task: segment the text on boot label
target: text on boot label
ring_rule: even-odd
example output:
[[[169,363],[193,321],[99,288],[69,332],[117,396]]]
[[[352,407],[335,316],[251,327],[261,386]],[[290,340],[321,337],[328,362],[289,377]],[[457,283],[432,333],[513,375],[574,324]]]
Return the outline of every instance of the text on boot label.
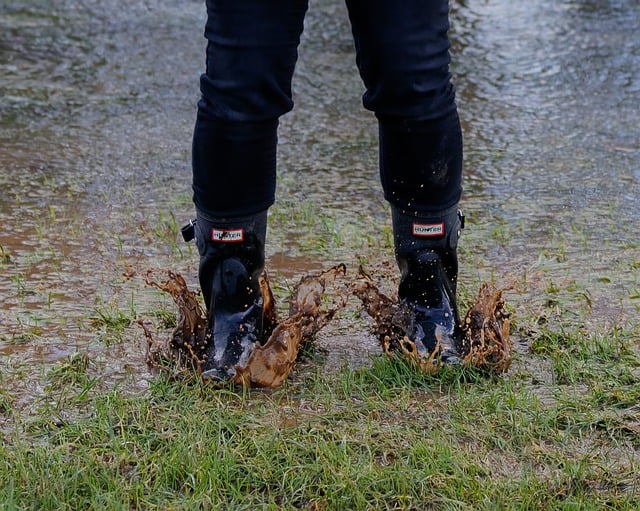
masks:
[[[444,223],[430,224],[421,224],[413,223],[413,235],[419,237],[436,237],[443,236],[445,233]]]
[[[236,229],[228,230],[213,228],[211,236],[211,240],[217,242],[240,242],[244,241],[244,230],[240,228],[241,229]]]

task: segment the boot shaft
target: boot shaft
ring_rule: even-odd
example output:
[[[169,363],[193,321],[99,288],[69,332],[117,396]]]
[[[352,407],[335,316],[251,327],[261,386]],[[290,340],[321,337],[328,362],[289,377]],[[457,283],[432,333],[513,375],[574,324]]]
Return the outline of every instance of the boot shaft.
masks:
[[[392,207],[392,217],[396,258],[401,274],[399,293],[400,298],[414,301],[423,299],[431,288],[430,281],[443,279],[451,294],[455,295],[457,284],[458,265],[457,252],[458,241],[464,222],[464,217],[456,206],[442,212],[430,214],[425,213],[413,214]],[[445,272],[441,279],[438,272]]]
[[[221,303],[223,307],[229,307],[235,310],[248,307],[259,295],[259,278],[264,268],[265,258],[265,245],[267,221],[267,211],[247,217],[229,219],[219,218],[213,219],[198,211],[195,227],[195,237],[200,256],[199,278],[204,299],[208,312],[213,309],[213,300]]]
[[[259,281],[265,262],[265,242],[267,219],[267,211],[255,215],[239,218],[212,218],[198,211],[195,227],[196,241],[200,255],[199,278],[208,316],[208,345],[202,366],[203,377],[221,380],[227,379],[234,374],[236,365],[246,363],[255,345],[262,338],[264,304]]]

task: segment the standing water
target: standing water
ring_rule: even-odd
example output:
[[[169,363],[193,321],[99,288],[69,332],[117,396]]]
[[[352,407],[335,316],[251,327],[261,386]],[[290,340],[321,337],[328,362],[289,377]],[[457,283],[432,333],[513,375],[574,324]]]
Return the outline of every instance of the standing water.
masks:
[[[149,267],[176,269],[196,288],[197,256],[193,247],[179,242],[178,226],[194,214],[190,194],[190,147],[199,77],[204,65],[204,7],[202,1],[149,3],[141,0],[7,0],[0,7],[0,354],[6,367],[25,365],[41,369],[79,350],[115,373],[145,375],[143,334],[133,320],[140,317],[161,325],[175,311],[170,299],[131,276]],[[465,138],[465,191],[462,205],[469,219],[461,243],[461,294],[468,297],[487,278],[514,289],[506,295],[517,316],[548,320],[552,310],[560,311],[560,321],[588,320],[593,328],[614,324],[637,332],[640,303],[640,132],[637,125],[640,94],[640,3],[634,0],[530,0],[460,0],[452,3],[452,62]],[[376,122],[361,106],[362,85],[356,70],[348,20],[342,1],[318,0],[311,3],[294,83],[296,109],[281,121],[277,204],[271,210],[267,252],[271,279],[285,297],[287,286],[304,274],[342,261],[354,268],[361,259],[395,285],[389,214],[378,182]],[[338,365],[352,344],[374,342],[362,333],[368,324],[353,316],[325,333],[324,344],[342,345]]]

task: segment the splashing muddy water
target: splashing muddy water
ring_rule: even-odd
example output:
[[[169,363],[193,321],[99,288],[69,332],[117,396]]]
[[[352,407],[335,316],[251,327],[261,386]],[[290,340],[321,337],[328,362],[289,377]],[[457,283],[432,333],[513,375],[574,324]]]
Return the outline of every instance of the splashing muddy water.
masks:
[[[510,315],[505,306],[503,291],[488,283],[483,283],[475,299],[465,316],[461,326],[463,334],[457,349],[463,365],[496,374],[506,372],[512,363],[513,349],[510,334]],[[361,267],[358,277],[352,286],[354,294],[362,301],[364,309],[375,322],[375,332],[385,353],[392,356],[397,353],[418,366],[421,371],[428,374],[434,373],[442,366],[437,354],[438,348],[427,357],[421,355],[411,338],[413,330],[412,310],[403,302],[391,299],[380,292],[370,276]]]
[[[348,294],[343,286],[338,286],[345,273],[347,267],[340,265],[318,274],[303,277],[293,291],[287,318],[279,322],[275,301],[266,273],[260,276],[260,286],[264,304],[264,327],[262,335],[247,360],[235,365],[232,381],[244,386],[275,387],[283,383],[292,369],[304,342],[309,340],[333,318],[336,313],[345,306]],[[178,323],[168,342],[158,341],[145,324],[140,321],[148,341],[147,361],[152,368],[163,368],[176,371],[192,371],[200,375],[206,358],[207,346],[211,341],[206,314],[199,303],[195,293],[189,290],[184,278],[172,272],[168,272],[168,277],[163,283],[153,280],[148,272],[146,279],[147,283],[169,293],[173,298],[178,309]],[[329,287],[334,289],[331,295],[327,293]]]
[[[240,386],[277,387],[285,381],[292,370],[303,344],[312,340],[315,335],[331,321],[337,312],[345,307],[350,294],[356,295],[362,302],[365,311],[373,318],[376,325],[376,334],[384,351],[389,355],[399,354],[418,366],[424,373],[434,373],[440,366],[436,350],[428,358],[420,357],[412,339],[412,314],[407,305],[390,299],[380,292],[371,279],[361,268],[355,280],[347,279],[346,265],[340,265],[315,275],[304,276],[293,290],[287,318],[279,322],[274,298],[266,272],[260,276],[260,287],[264,302],[264,326],[262,335],[247,360],[239,362],[234,368],[231,380]],[[158,339],[144,321],[139,321],[147,339],[147,362],[152,370],[164,370],[176,374],[184,373],[205,376],[201,369],[205,361],[208,346],[212,341],[206,313],[198,301],[197,294],[189,289],[183,277],[169,270],[160,282],[158,272],[149,270],[145,277],[146,283],[171,295],[177,307],[177,324],[170,337],[164,340]],[[495,373],[502,373],[508,369],[512,359],[512,345],[510,340],[509,321],[501,291],[485,283],[464,319],[463,338],[459,347],[463,364]]]

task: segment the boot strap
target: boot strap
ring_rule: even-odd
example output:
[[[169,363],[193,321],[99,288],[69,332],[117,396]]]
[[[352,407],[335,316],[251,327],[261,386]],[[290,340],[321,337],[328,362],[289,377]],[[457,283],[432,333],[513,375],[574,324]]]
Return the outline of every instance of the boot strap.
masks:
[[[188,224],[184,225],[181,229],[181,233],[183,238],[185,242],[189,242],[195,238],[195,227],[197,220],[195,219],[190,219]]]

